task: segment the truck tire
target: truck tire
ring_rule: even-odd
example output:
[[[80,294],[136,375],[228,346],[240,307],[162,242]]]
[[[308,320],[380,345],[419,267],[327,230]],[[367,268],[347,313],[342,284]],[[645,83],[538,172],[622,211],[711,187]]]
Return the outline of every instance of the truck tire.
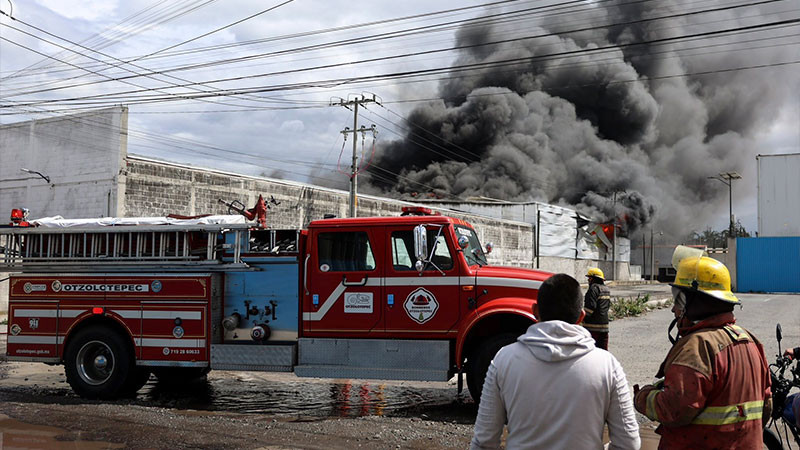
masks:
[[[467,384],[469,392],[476,404],[480,404],[480,398],[483,386],[489,366],[496,353],[503,347],[515,342],[519,334],[507,333],[501,334],[489,337],[475,348],[468,358],[466,369],[467,380]]]
[[[134,364],[133,356],[128,344],[120,334],[110,328],[99,325],[94,325],[78,331],[71,340],[64,357],[66,379],[74,391],[82,397],[90,399],[111,399],[120,395],[129,377],[129,373]]]
[[[140,366],[135,366],[129,373],[126,381],[121,390],[121,394],[128,396],[133,396],[148,382],[151,375],[151,372],[149,368]]]
[[[152,370],[153,374],[159,379],[159,382],[169,384],[173,384],[196,381],[204,378],[210,371],[210,367],[153,367]]]

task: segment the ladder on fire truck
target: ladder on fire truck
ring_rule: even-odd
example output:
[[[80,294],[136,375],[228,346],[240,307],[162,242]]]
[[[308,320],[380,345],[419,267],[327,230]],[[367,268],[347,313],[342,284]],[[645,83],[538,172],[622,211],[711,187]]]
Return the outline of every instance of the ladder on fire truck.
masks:
[[[29,227],[14,227],[0,228],[0,271],[13,272],[62,272],[95,271],[114,272],[129,271],[136,268],[163,271],[216,271],[247,270],[249,266],[241,260],[243,242],[247,242],[247,234],[252,225],[240,224],[220,225],[154,225],[73,227],[61,228]],[[225,234],[231,234],[232,238],[225,239]]]

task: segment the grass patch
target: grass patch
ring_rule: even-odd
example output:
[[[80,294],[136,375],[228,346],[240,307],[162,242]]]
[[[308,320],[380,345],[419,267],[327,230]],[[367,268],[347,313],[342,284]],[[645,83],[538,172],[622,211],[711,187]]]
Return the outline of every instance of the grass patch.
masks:
[[[0,325],[7,325],[8,321],[8,320],[4,318],[5,319],[0,320]]]
[[[648,293],[643,296],[638,296],[635,298],[618,298],[614,301],[611,302],[609,310],[609,319],[612,320],[628,317],[638,316],[648,311],[647,303],[650,299],[650,295]]]

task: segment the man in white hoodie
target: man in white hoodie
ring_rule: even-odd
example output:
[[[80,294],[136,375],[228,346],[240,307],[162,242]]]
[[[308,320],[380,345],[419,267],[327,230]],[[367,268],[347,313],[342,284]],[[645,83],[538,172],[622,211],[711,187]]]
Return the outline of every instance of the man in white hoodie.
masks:
[[[579,325],[584,316],[580,284],[568,274],[556,274],[547,279],[540,288],[533,312],[540,321],[530,327],[516,342],[500,349],[491,363],[485,380],[471,445],[472,449],[499,449],[504,423],[508,426],[506,449],[602,449],[604,424],[608,425],[611,449],[638,449],[640,445],[639,431],[625,374],[619,362],[607,351],[596,348],[589,332]]]

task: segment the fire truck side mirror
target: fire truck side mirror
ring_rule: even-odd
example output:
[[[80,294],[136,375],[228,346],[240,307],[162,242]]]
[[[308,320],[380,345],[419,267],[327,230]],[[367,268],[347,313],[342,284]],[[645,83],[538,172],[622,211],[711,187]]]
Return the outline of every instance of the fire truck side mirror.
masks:
[[[488,242],[485,246],[485,253],[488,254],[492,253],[494,246],[495,245],[491,242]]]
[[[427,231],[424,225],[419,225],[414,228],[413,237],[414,235],[414,242],[415,256],[418,262],[420,261],[425,262],[427,259],[427,251],[428,247],[427,242]]]

